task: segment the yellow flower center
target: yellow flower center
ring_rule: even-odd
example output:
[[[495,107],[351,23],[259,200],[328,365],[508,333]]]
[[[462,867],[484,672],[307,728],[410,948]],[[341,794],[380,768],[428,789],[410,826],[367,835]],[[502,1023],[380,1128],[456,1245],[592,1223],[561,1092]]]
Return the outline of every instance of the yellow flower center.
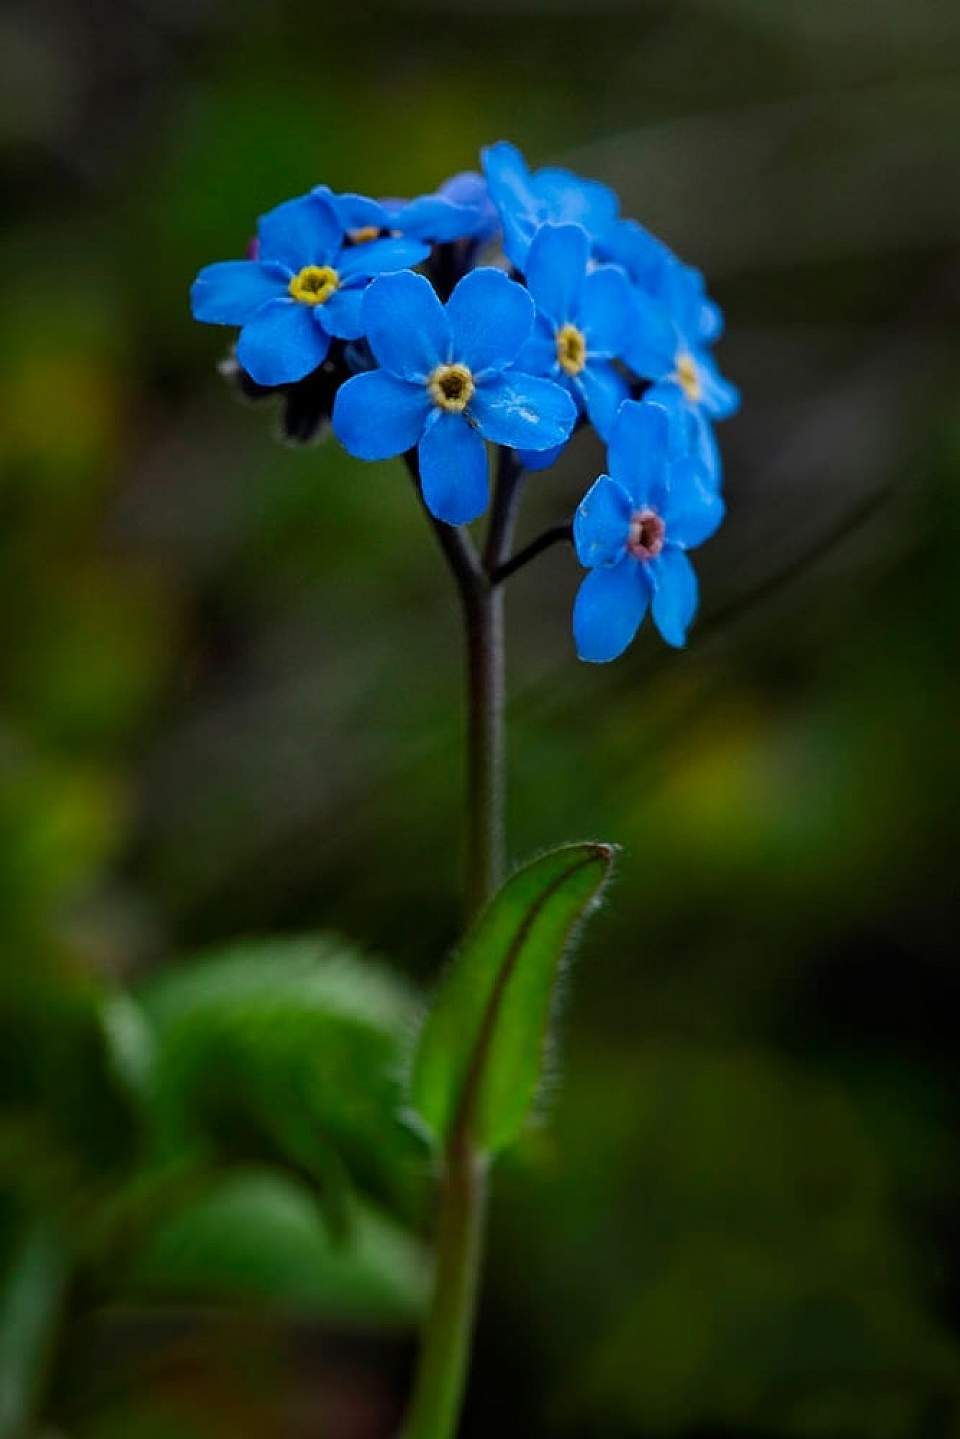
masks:
[[[358,245],[372,241],[380,236],[380,229],[374,225],[370,225],[349,231],[349,237],[354,245]]]
[[[338,288],[340,279],[337,271],[328,266],[307,265],[291,279],[288,287],[290,295],[299,302],[310,305],[324,304]]]
[[[700,377],[695,361],[689,353],[684,352],[678,355],[676,363],[676,378],[687,397],[693,403],[697,403],[701,399],[702,387]]]
[[[430,394],[435,404],[448,412],[462,413],[472,397],[475,387],[473,377],[469,369],[462,363],[439,365],[432,373],[427,383]]]
[[[556,331],[556,352],[559,365],[567,375],[574,376],[580,373],[586,365],[586,341],[582,332],[574,324],[566,323]]]

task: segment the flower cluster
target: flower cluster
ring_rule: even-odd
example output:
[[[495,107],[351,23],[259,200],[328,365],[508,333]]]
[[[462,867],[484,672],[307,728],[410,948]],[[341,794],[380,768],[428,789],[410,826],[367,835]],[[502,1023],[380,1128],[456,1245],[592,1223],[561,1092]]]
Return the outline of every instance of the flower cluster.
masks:
[[[552,464],[577,429],[590,424],[608,447],[608,471],[594,482],[576,512],[571,532],[578,557],[587,570],[574,606],[574,638],[581,659],[612,660],[628,646],[648,608],[665,641],[681,646],[697,605],[696,581],[686,551],[711,536],[722,518],[721,464],[712,424],[736,411],[738,394],[719,374],[709,352],[722,330],[722,314],[705,293],[702,277],[635,221],[620,217],[617,197],[609,187],[555,167],[531,172],[516,147],[501,141],[483,152],[483,174],[458,174],[433,193],[408,201],[375,199],[320,187],[263,215],[246,258],[209,265],[200,272],[190,293],[195,319],[240,329],[229,368],[249,396],[283,395],[288,435],[306,440],[328,424],[349,453],[367,461],[405,455],[418,476],[424,502],[437,521],[458,526],[478,518],[489,505],[487,442],[514,452],[516,468],[541,471]]]

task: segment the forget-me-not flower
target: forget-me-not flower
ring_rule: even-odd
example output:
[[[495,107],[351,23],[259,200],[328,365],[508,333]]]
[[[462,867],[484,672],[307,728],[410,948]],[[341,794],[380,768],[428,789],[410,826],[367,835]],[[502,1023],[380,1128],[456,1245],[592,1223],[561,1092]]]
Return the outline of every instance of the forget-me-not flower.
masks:
[[[541,224],[551,221],[580,223],[593,239],[605,234],[617,219],[619,203],[614,191],[599,182],[582,178],[561,167],[547,167],[531,173],[520,151],[508,142],[498,142],[482,151],[482,160],[490,196],[502,220],[504,252],[514,265],[523,272],[531,243]]]
[[[579,506],[574,519],[574,540],[579,561],[589,569],[576,596],[572,621],[578,657],[595,663],[615,659],[629,646],[649,606],[663,638],[673,646],[682,646],[699,600],[696,578],[686,552],[713,535],[723,517],[724,503],[714,488],[705,482],[702,468],[694,458],[671,459],[670,416],[658,403],[626,401],[618,412],[608,450],[609,473],[599,476]]]
[[[378,204],[359,196],[335,196],[324,186],[282,204],[260,218],[254,258],[215,263],[201,270],[190,292],[194,317],[203,322],[241,326],[236,359],[257,384],[272,386],[296,382],[323,364],[333,338],[352,340],[362,336],[361,299],[371,277],[421,262],[430,251],[417,239],[381,237],[368,207]],[[364,243],[349,243],[346,232],[351,228],[349,206],[356,202],[353,220],[369,217],[369,228]]]
[[[488,501],[488,465],[484,440],[516,449],[544,450],[565,442],[576,420],[576,407],[566,390],[549,380],[510,369],[531,333],[535,308],[528,292],[497,269],[482,267],[470,271],[455,287],[445,307],[426,278],[408,271],[375,279],[363,298],[363,323],[367,341],[381,368],[349,378],[338,392],[333,411],[333,430],[349,452],[364,460],[384,459],[417,448],[423,498],[432,515],[451,524],[466,523],[483,513]]]
[[[720,457],[710,422],[730,417],[739,407],[738,389],[720,375],[707,347],[722,331],[722,316],[717,306],[707,298],[701,273],[671,257],[662,267],[652,290],[637,288],[634,293],[634,318],[623,356],[637,376],[654,382],[646,397],[669,407],[691,435],[690,448],[704,466],[712,482],[719,484],[721,477]]]
[[[603,439],[607,439],[619,405],[629,394],[628,382],[612,361],[621,355],[632,319],[630,286],[622,271],[609,265],[589,269],[590,239],[581,225],[547,223],[538,230],[527,255],[525,279],[537,311],[533,333],[518,357],[517,366],[522,370],[550,377],[568,389],[581,412],[585,412]]]

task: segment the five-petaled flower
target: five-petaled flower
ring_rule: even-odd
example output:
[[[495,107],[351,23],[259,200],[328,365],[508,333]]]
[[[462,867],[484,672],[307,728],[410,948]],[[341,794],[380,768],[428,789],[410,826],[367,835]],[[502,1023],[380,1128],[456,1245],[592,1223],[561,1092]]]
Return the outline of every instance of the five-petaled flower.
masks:
[[[623,356],[637,376],[654,382],[646,396],[672,410],[676,423],[687,428],[690,450],[698,457],[712,483],[721,483],[721,462],[710,422],[730,417],[740,405],[737,388],[721,376],[706,346],[718,337],[722,328],[721,312],[706,296],[701,273],[671,256],[658,269],[652,291],[638,288],[634,293],[634,316]]]
[[[501,141],[482,151],[483,166],[491,199],[499,214],[503,229],[503,247],[508,258],[520,271],[524,270],[529,248],[540,225],[547,222],[572,222],[581,224],[591,237],[598,238],[606,234],[616,221],[620,205],[615,193],[600,182],[582,178],[563,168],[547,167],[531,174],[520,151],[510,143]]]
[[[590,570],[580,586],[574,605],[573,628],[578,655],[585,660],[602,663],[616,658],[629,646],[649,606],[663,638],[673,646],[682,646],[698,603],[697,581],[686,552],[710,537],[723,519],[724,505],[714,487],[706,483],[702,466],[694,458],[671,459],[670,416],[662,406],[646,401],[625,401],[618,413],[608,448],[608,474],[600,475],[579,506],[574,519],[574,540],[579,561]]]
[[[355,340],[362,336],[361,305],[363,292],[373,276],[421,262],[429,248],[419,240],[372,235],[363,243],[351,243],[341,217],[358,219],[377,203],[353,196],[334,197],[326,187],[319,187],[307,195],[285,202],[260,218],[255,258],[215,263],[201,270],[190,291],[194,317],[203,322],[241,326],[236,359],[257,384],[274,386],[298,381],[324,363],[332,338]]]
[[[370,347],[381,368],[353,376],[338,391],[333,412],[333,429],[347,450],[363,460],[383,459],[417,448],[422,492],[426,505],[434,516],[451,524],[466,523],[484,512],[488,501],[488,465],[484,439],[510,448],[539,451],[564,443],[576,420],[576,407],[565,389],[549,380],[510,369],[531,333],[535,308],[528,292],[497,269],[482,267],[470,271],[457,285],[444,308],[427,279],[409,271],[375,279],[363,297],[363,327]]]
[[[590,239],[581,225],[546,223],[537,231],[526,261],[526,283],[538,309],[534,330],[518,359],[518,368],[551,377],[568,389],[581,412],[585,410],[601,437],[607,440],[618,408],[630,391],[625,376],[612,362],[621,355],[631,321],[631,289],[622,271],[609,265],[589,269]]]

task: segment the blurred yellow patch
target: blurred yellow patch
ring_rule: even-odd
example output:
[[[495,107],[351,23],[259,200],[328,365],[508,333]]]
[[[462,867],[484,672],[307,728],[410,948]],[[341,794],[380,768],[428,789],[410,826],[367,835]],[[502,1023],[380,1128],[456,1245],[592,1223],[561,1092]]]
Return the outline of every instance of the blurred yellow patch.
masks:
[[[115,376],[102,357],[83,353],[67,354],[60,350],[22,354],[15,365],[5,367],[4,383],[0,393],[0,474],[26,470],[42,480],[45,489],[74,490],[78,474],[88,474],[102,482],[116,461],[120,431],[121,400]]]

